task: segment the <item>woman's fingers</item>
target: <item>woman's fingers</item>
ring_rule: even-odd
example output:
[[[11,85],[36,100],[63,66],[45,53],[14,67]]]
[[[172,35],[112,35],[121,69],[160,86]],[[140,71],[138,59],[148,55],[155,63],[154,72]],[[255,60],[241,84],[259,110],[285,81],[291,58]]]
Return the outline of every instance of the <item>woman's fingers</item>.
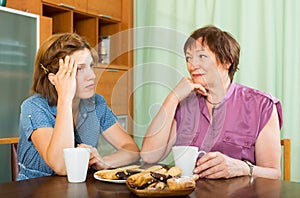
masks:
[[[104,161],[98,152],[97,148],[93,147],[89,145],[83,144],[79,144],[78,147],[85,148],[89,148],[90,150],[90,155],[89,166],[95,169],[95,170],[99,170],[107,168],[109,168],[109,165],[104,162]]]
[[[67,56],[63,59],[59,59],[59,68],[58,72],[54,75],[54,79],[53,79],[57,92],[60,97],[69,98],[73,99],[74,96],[76,91],[76,81],[77,65],[74,58],[69,56]]]
[[[67,64],[66,66],[67,68],[67,75],[71,75],[72,73],[75,61],[74,58],[70,57],[72,58],[69,58],[69,63],[68,64],[66,63],[67,61],[64,63]],[[67,55],[66,59],[68,57]]]
[[[197,166],[194,171],[194,173],[199,174],[200,177],[205,178],[228,178],[241,175],[237,170],[239,169],[240,165],[240,160],[237,160],[229,157],[219,152],[210,152],[205,155],[198,160],[196,166]]]
[[[217,163],[218,163],[216,159],[217,159],[217,153],[215,152],[210,152],[206,154],[199,159],[196,164],[197,167],[195,168],[194,173],[200,173],[205,170],[208,169],[213,166]]]
[[[56,76],[60,76],[64,74],[64,60],[63,59],[59,59],[59,68],[57,74],[56,72]]]
[[[90,150],[90,160],[95,158],[100,157],[100,156],[96,148],[91,146],[92,145],[83,144],[79,144],[78,147],[83,148],[89,148]]]
[[[200,88],[201,85],[199,84],[194,84],[192,80],[187,77],[183,77],[179,83],[176,86],[173,91],[174,91],[175,94],[179,101],[179,102],[181,101],[189,95],[192,91],[197,89]]]
[[[63,59],[59,59],[59,72],[58,70],[57,75],[65,77],[74,76],[74,72],[76,75],[77,68],[77,64],[75,63],[75,59],[69,56],[67,56]]]
[[[74,79],[76,77],[77,69],[77,65],[78,64],[74,63],[72,68],[71,71],[71,75]]]
[[[207,91],[202,85],[198,84],[193,84],[195,85],[194,90],[198,91],[198,93],[200,93],[202,95],[207,96],[207,94],[208,96]]]
[[[227,178],[224,173],[224,169],[222,169],[219,165],[218,167],[214,167],[211,169],[210,169],[199,175],[201,178],[205,178],[203,177],[210,179],[216,179],[223,178]]]
[[[68,56],[66,56],[64,60],[64,67],[63,67],[65,74],[70,73],[71,69],[70,66],[71,58]]]

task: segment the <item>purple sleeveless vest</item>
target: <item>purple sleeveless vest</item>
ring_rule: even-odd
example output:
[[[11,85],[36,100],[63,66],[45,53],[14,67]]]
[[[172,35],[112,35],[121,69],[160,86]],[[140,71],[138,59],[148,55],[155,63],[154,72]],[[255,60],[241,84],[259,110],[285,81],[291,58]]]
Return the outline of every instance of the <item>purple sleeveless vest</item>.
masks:
[[[177,122],[177,134],[176,145],[191,145],[199,147],[199,150],[203,150],[207,152],[212,151],[218,151],[231,157],[242,160],[247,160],[255,164],[255,142],[260,132],[269,120],[271,116],[274,104],[276,104],[280,127],[282,126],[282,108],[279,100],[270,95],[254,89],[232,82],[232,83],[221,104],[216,108],[214,110],[212,121],[210,121],[209,112],[205,102],[205,98],[196,92],[193,92],[178,105],[176,112],[175,119]]]

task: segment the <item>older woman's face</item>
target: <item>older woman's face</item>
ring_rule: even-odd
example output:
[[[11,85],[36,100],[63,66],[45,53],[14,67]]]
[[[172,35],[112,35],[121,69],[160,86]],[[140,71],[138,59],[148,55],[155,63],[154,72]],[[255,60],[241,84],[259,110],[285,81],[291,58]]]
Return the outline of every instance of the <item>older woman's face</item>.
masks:
[[[215,84],[220,82],[221,78],[220,74],[226,72],[223,65],[219,64],[214,53],[206,46],[202,44],[202,39],[200,38],[189,48],[188,48],[186,52],[187,68],[194,83],[198,83],[200,84],[208,90],[210,89],[210,86],[216,86]]]

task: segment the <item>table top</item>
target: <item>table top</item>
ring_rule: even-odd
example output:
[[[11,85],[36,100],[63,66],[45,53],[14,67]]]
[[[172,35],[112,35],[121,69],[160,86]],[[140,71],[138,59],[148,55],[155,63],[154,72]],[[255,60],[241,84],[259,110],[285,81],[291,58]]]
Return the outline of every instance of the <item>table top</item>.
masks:
[[[68,183],[67,177],[57,176],[42,177],[38,178],[8,183],[0,184],[0,197],[46,197],[100,197],[115,198],[113,197],[123,198],[138,197],[130,192],[125,184],[117,184],[104,182],[94,179],[93,174],[89,172],[86,182],[80,183]],[[199,179],[196,184],[196,188],[188,197],[192,198],[199,197],[247,197],[268,197],[272,198],[287,197],[300,197],[300,183],[260,178],[256,178],[251,181],[249,176],[240,177],[229,179],[210,180],[206,179]]]

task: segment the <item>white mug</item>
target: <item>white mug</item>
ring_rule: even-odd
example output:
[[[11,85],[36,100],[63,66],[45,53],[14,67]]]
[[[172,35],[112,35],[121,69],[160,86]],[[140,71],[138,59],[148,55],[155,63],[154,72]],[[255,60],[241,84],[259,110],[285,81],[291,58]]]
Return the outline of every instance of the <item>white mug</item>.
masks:
[[[198,147],[194,146],[173,146],[172,149],[175,166],[180,167],[178,168],[182,169],[182,176],[189,176],[193,175],[193,171],[195,167],[197,158],[198,158],[199,154],[206,154],[206,152],[204,151],[198,151]]]
[[[67,173],[67,177],[69,182],[74,183],[84,182],[86,179],[86,177],[88,169],[88,165],[90,157],[90,149],[88,148],[66,148],[62,151],[64,151],[64,157]]]

